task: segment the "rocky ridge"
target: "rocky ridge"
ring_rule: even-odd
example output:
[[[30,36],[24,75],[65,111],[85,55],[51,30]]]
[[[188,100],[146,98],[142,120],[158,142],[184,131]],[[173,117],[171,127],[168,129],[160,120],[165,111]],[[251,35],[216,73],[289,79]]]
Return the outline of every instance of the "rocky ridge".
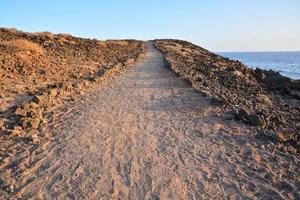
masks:
[[[171,69],[181,77],[189,81],[194,88],[211,98],[211,103],[221,107],[235,119],[246,123],[256,128],[260,134],[258,136],[265,136],[273,142],[280,149],[284,151],[295,152],[300,152],[300,115],[299,102],[300,80],[292,80],[275,72],[258,69],[253,70],[238,61],[231,60],[210,52],[189,42],[178,40],[155,40],[155,46],[165,54],[165,58]]]
[[[64,34],[53,34],[48,32],[36,33],[28,33],[12,29],[0,28],[0,78],[0,129],[2,141],[8,138],[17,136],[22,137],[31,141],[38,141],[37,133],[40,126],[48,121],[45,116],[53,105],[59,104],[64,99],[72,99],[75,93],[81,93],[87,88],[118,72],[137,61],[143,56],[144,52],[143,42],[134,40],[111,40],[103,41],[79,38]]]

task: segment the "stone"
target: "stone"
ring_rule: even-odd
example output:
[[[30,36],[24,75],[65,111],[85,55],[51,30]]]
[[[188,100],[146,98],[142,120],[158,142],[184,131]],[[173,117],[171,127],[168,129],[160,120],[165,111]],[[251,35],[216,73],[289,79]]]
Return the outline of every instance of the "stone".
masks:
[[[262,116],[256,114],[253,114],[249,115],[247,119],[248,119],[250,125],[255,126],[265,126],[266,124]]]
[[[32,118],[34,119],[30,120],[30,124],[31,128],[37,129],[38,128],[41,121],[41,119],[39,118]]]
[[[222,106],[226,104],[226,99],[224,97],[220,96],[212,96],[210,100],[211,104],[214,105],[218,106]]]
[[[295,135],[296,134],[291,131],[287,129],[282,129],[282,128],[278,130],[277,129],[276,136],[277,140],[279,140],[281,142],[286,142],[292,140]]]
[[[51,89],[50,89],[48,93],[51,98],[53,98],[57,96],[58,92],[59,91],[55,88]]]
[[[26,116],[29,108],[30,107],[26,104],[27,105],[23,105],[17,108],[15,112],[16,115],[21,116]]]
[[[72,84],[68,82],[69,83],[64,83],[62,87],[62,89],[68,92],[71,92],[72,90]]]
[[[296,125],[296,127],[299,131],[300,129],[300,123],[299,121]]]
[[[13,128],[15,129],[12,130],[12,135],[15,136],[20,136],[22,134],[23,130],[21,126],[17,126]]]
[[[238,118],[243,119],[248,119],[248,118],[250,114],[251,113],[247,110],[243,108],[240,108],[237,115],[238,115]]]
[[[88,82],[90,81],[84,80],[83,85],[84,83],[84,87],[88,87],[90,83]]]
[[[269,97],[263,94],[258,94],[256,98],[258,102],[262,103],[268,106],[272,106],[273,104]]]
[[[35,143],[39,142],[39,138],[38,133],[36,130],[32,130],[28,132],[28,134],[27,138],[31,141]]]
[[[255,74],[254,74],[256,79],[260,81],[264,80],[266,76],[262,70],[258,68],[257,68],[254,70]]]
[[[82,84],[79,82],[78,82],[74,84],[74,87],[78,89],[79,90],[83,89],[82,88]]]
[[[44,95],[36,95],[38,96],[34,96],[33,101],[34,102],[40,105],[44,105],[47,104],[48,100],[46,96]]]
[[[266,120],[265,122],[264,117],[255,113],[250,113],[247,109],[241,108],[240,108],[237,115],[238,119],[243,120],[244,120],[248,121],[251,126],[260,126],[262,127],[266,125]]]
[[[5,124],[5,122],[6,120],[2,118],[0,118],[0,131],[2,131],[6,129]]]
[[[41,123],[43,119],[43,112],[41,108],[39,106],[38,108],[29,110],[27,113],[27,115],[21,118],[19,122],[23,128],[27,130],[30,129],[37,129]]]
[[[32,123],[33,119],[30,117],[24,117],[20,119],[19,124],[24,128],[22,129],[28,130],[32,128]]]
[[[39,105],[38,104],[34,102],[30,102],[29,105],[31,109],[35,109],[39,108]]]
[[[12,185],[9,186],[9,190],[12,194],[14,191],[14,186]]]

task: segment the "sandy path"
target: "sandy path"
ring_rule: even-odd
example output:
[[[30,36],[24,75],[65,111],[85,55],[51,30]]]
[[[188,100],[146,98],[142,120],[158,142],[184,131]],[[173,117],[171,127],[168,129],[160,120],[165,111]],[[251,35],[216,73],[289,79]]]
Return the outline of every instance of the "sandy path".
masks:
[[[282,155],[280,152],[272,152],[266,148],[262,148],[253,141],[253,131],[240,124],[220,118],[216,114],[218,108],[209,105],[207,99],[189,87],[187,83],[181,80],[165,67],[162,54],[152,47],[152,43],[147,43],[148,53],[144,62],[128,69],[121,75],[111,80],[109,84],[83,96],[80,102],[68,106],[54,116],[55,121],[50,122],[50,130],[52,134],[56,134],[55,140],[41,146],[30,149],[26,152],[22,152],[15,160],[15,166],[19,166],[21,173],[16,177],[14,195],[18,197],[38,199],[115,199],[119,197],[123,199],[206,199],[214,198],[220,199],[243,199],[247,198],[272,199],[284,199],[288,197],[299,198],[299,178],[292,179],[284,174],[294,173],[297,169],[291,168],[290,161],[300,164],[296,157]]]

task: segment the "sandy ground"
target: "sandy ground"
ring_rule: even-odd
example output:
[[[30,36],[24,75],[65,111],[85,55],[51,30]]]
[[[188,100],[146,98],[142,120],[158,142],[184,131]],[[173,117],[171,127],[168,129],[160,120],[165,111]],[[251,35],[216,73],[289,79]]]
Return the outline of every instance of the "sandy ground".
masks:
[[[210,105],[208,100],[189,86],[185,81],[181,80],[165,66],[162,54],[153,47],[151,43],[147,43],[148,52],[144,61],[128,69],[119,76],[111,79],[107,85],[96,88],[91,92],[82,95],[81,100],[65,106],[55,113],[49,123],[49,129],[44,129],[54,135],[54,139],[21,152],[14,159],[10,167],[6,167],[7,173],[15,172],[10,181],[13,185],[11,196],[27,199],[139,199],[292,199],[299,199],[299,158],[292,155],[285,155],[279,151],[266,148],[257,142],[252,129],[245,125],[219,117],[218,108]]]

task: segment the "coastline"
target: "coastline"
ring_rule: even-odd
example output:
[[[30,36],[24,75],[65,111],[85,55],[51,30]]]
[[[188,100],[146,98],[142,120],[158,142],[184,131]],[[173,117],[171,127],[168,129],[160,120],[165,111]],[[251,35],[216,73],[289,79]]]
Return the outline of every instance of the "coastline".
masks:
[[[252,52],[216,52],[220,55],[232,59],[237,60],[243,63],[249,67],[253,69],[258,68],[265,70],[271,70],[279,73],[284,76],[286,76],[294,80],[300,80],[300,51],[254,51]]]
[[[295,153],[300,152],[300,137],[299,133],[300,127],[300,81],[291,79],[271,70],[252,69],[240,62],[223,57],[186,41],[166,39],[167,40],[155,40],[155,46],[165,54],[166,61],[171,69],[181,77],[189,81],[192,86],[210,98],[212,103],[220,106],[225,112],[229,114],[229,118],[240,121],[254,127],[259,137],[263,137],[268,138],[273,147],[288,152]]]

